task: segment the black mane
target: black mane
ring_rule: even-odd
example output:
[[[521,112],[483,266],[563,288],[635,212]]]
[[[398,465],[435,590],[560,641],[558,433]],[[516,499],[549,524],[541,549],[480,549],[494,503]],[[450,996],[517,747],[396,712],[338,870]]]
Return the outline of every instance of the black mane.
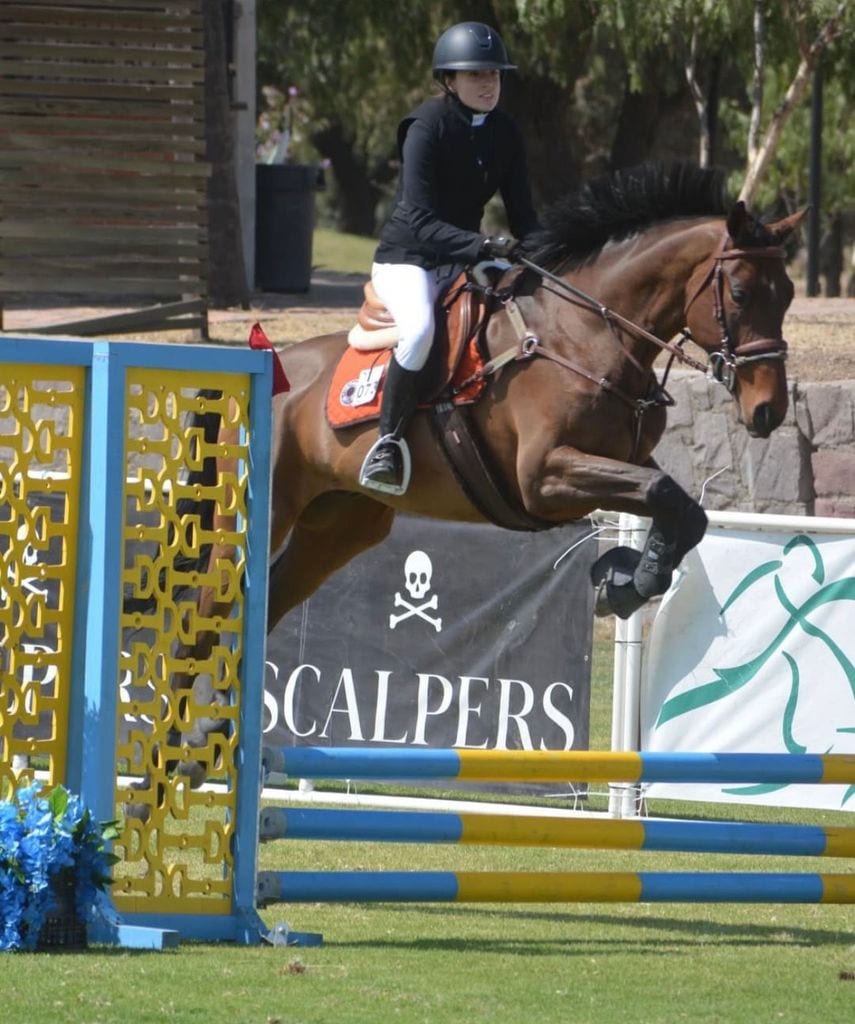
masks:
[[[576,192],[557,201],[545,212],[542,230],[526,240],[526,253],[538,264],[555,267],[588,256],[602,248],[607,242],[625,239],[658,222],[685,217],[724,216],[730,211],[731,203],[726,194],[722,172],[714,169],[703,169],[694,164],[677,162],[672,164],[650,163],[600,176],[587,182]]]

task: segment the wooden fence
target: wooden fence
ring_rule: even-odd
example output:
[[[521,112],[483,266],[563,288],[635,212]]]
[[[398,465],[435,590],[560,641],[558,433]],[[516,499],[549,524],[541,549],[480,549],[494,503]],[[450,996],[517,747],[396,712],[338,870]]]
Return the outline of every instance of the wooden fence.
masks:
[[[160,325],[206,327],[207,234],[204,93],[205,57],[202,0],[133,0],[128,3],[81,0],[66,4],[40,0],[4,0],[0,11],[0,311],[21,294],[46,306],[46,325],[35,328],[40,333],[73,331],[82,334]],[[85,296],[91,305],[154,306],[135,312],[127,323],[117,316],[87,323],[51,323],[48,306],[60,296],[71,306],[74,297]]]

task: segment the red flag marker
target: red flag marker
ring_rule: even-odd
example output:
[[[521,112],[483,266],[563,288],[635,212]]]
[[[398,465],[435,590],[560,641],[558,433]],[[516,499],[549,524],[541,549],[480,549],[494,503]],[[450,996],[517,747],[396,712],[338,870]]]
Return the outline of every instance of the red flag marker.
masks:
[[[250,330],[249,343],[250,348],[258,350],[270,349],[273,353],[273,395],[290,391],[290,384],[287,378],[278,353],[266,335],[260,323],[255,323]]]

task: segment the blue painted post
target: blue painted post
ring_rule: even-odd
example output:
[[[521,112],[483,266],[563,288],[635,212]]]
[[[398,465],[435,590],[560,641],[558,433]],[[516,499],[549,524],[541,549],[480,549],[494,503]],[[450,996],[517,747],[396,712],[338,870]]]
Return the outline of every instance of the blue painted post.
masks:
[[[257,354],[263,357],[264,373],[253,375],[251,382],[250,423],[251,436],[248,510],[247,553],[243,650],[243,680],[240,722],[241,737],[236,760],[237,778],[234,889],[237,940],[246,943],[257,942],[264,927],[255,910],[260,794],[263,708],[268,599],[271,437],[272,405],[272,353],[265,351]]]

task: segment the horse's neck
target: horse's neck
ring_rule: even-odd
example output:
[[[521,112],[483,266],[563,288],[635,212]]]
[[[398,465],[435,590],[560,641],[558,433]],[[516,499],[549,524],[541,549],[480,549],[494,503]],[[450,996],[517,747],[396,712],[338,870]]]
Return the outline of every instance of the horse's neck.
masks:
[[[685,310],[690,283],[711,254],[721,237],[722,227],[721,220],[657,225],[626,241],[606,246],[596,261],[567,276],[568,281],[585,291],[602,305],[663,340],[669,340],[684,326]],[[651,366],[661,351],[658,347],[640,337],[632,337],[624,334],[624,344],[634,357],[645,366]],[[610,330],[605,321],[602,329]]]

